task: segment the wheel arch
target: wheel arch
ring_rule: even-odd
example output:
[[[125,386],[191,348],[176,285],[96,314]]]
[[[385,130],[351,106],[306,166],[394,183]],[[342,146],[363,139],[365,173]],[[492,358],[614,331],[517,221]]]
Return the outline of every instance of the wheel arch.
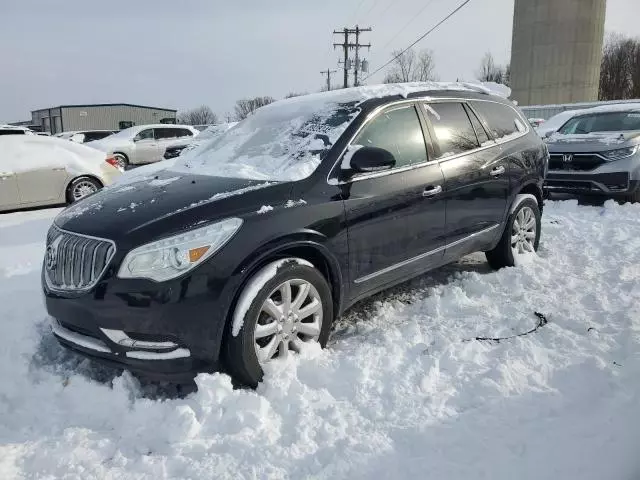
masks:
[[[339,262],[326,246],[321,243],[315,238],[303,234],[297,238],[280,239],[274,243],[270,242],[269,246],[244,260],[236,269],[236,273],[242,275],[242,279],[235,291],[227,314],[226,323],[228,324],[232,318],[238,299],[247,283],[255,273],[268,264],[276,260],[289,257],[300,258],[309,262],[320,272],[327,281],[331,290],[335,318],[340,314],[344,296],[342,288],[343,283],[342,278],[343,276]]]
[[[511,204],[517,200],[519,194],[531,194],[536,198],[540,212],[542,213],[543,207],[543,194],[542,189],[534,180],[523,185],[513,193]]]

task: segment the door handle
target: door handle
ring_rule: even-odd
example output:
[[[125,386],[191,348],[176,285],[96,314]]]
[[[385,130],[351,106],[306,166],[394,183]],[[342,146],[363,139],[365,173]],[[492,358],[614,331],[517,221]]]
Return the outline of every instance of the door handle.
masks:
[[[52,169],[54,170],[52,171],[63,171],[66,169],[63,167],[57,167]]]
[[[422,194],[423,197],[432,197],[437,195],[442,192],[442,187],[439,185],[431,187],[427,188],[426,187]]]
[[[490,175],[496,177],[501,175],[505,173],[505,167],[503,166],[496,166],[498,167],[494,167],[490,172]]]

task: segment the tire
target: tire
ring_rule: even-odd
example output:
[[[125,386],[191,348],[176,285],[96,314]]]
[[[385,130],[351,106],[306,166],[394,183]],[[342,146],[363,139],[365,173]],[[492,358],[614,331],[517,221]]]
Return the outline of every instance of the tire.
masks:
[[[89,195],[90,195],[100,190],[104,186],[97,180],[90,177],[80,177],[73,180],[69,185],[67,191],[67,201],[69,204],[74,203]]]
[[[127,170],[130,166],[129,160],[127,156],[121,153],[114,153],[113,156],[118,163],[122,168],[123,170]]]
[[[263,372],[258,355],[258,347],[263,357],[263,363],[291,352],[285,345],[294,350],[300,342],[317,342],[324,348],[329,337],[333,314],[333,305],[330,287],[322,274],[309,263],[299,259],[290,258],[270,263],[252,276],[240,295],[234,314],[226,330],[223,348],[224,362],[229,372],[237,383],[255,388],[262,379]],[[299,309],[292,308],[288,317],[282,302],[286,282],[290,285],[289,290],[292,304],[296,303],[297,297],[304,290],[300,287],[306,283],[309,287],[306,299],[303,299]],[[306,312],[316,309],[316,304],[320,304],[321,317],[318,325],[317,313],[295,320],[295,312]],[[254,336],[258,325],[265,327],[257,340]],[[275,311],[266,305],[268,299],[276,307]],[[317,336],[312,336],[305,333],[312,330],[317,332]],[[274,316],[281,313],[285,314],[277,321]]]
[[[524,198],[518,205],[511,215],[510,214],[502,236],[497,246],[493,249],[485,253],[489,265],[494,269],[513,266],[516,264],[517,254],[513,252],[519,250],[521,244],[524,251],[537,251],[539,244],[541,229],[541,213],[537,202],[532,198]],[[531,231],[526,231],[527,243],[516,244],[516,248],[512,248],[512,236],[515,223],[517,219],[527,218],[529,212],[533,215],[535,230],[531,239]],[[525,236],[525,232],[517,235],[521,240]]]
[[[638,187],[635,192],[626,196],[625,201],[630,203],[640,203],[640,187]]]

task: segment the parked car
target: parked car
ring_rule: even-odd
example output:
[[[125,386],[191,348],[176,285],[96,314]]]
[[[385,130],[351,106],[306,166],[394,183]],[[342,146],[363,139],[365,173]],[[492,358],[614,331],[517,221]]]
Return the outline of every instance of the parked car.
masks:
[[[73,134],[69,136],[68,140],[78,143],[86,143],[94,141],[103,139],[107,137],[116,133],[116,131],[110,130],[85,130],[73,132]]]
[[[0,136],[9,135],[23,135],[27,134],[31,135],[36,133],[25,127],[20,126],[6,125],[0,124]]]
[[[167,147],[163,158],[167,159],[176,158],[186,151],[192,150],[203,144],[220,136],[229,129],[236,125],[238,122],[232,122],[230,123],[218,124],[209,126],[190,142],[186,145],[178,145]]]
[[[547,145],[550,152],[550,169],[545,186],[549,193],[557,192],[601,195],[625,201],[640,202],[640,105],[636,104],[612,105],[607,108],[599,107],[580,112],[567,121],[557,132],[546,139]]]
[[[195,136],[199,133],[193,126],[158,124],[156,125],[144,125],[131,127],[120,131],[103,139],[87,143],[87,145],[113,155],[121,167],[125,168],[130,165],[138,165],[156,162],[162,159],[167,147],[175,145],[186,145]]]
[[[480,87],[432,83],[362,87],[315,94],[280,101],[262,108],[208,146],[201,147],[167,169],[133,177],[133,183],[121,182],[62,212],[49,230],[43,272],[43,289],[54,335],[62,344],[82,354],[157,379],[180,381],[224,366],[239,382],[254,386],[261,380],[263,364],[313,343],[326,344],[333,320],[354,302],[475,251],[484,251],[492,267],[512,266],[522,252],[536,252],[540,238],[543,178],[548,160],[547,148],[513,103]],[[84,274],[79,266],[90,263]]]
[[[121,173],[114,159],[96,150],[56,138],[33,135],[0,135],[0,211],[31,207],[72,203],[93,193],[114,181]]]

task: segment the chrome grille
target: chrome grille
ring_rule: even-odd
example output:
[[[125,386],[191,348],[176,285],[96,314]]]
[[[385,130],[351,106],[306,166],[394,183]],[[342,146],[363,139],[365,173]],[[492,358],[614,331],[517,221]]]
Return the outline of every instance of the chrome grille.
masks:
[[[82,291],[90,289],[96,285],[104,273],[115,253],[115,244],[109,240],[86,236],[63,231],[53,225],[47,235],[47,247],[45,255],[45,275],[48,286],[55,290],[74,291]]]

